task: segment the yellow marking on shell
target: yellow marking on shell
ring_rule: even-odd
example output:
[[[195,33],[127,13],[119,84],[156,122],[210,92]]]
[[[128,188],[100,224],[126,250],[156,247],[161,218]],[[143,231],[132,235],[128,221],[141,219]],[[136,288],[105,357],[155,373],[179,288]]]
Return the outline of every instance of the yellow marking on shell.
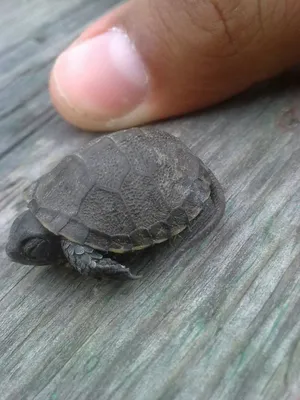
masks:
[[[23,193],[23,199],[26,200],[24,201],[28,203],[29,201],[29,195],[28,190],[24,190]]]
[[[52,228],[48,225],[50,224],[45,223],[45,222],[40,220],[39,218],[38,220],[44,228],[48,229],[47,230],[55,235],[60,236],[60,233],[54,232]],[[73,238],[69,237],[70,236],[63,235],[64,238],[72,242],[74,242]]]
[[[141,245],[139,246],[134,246],[132,249],[133,251],[137,251],[142,250],[148,247],[150,247],[150,245]]]
[[[43,226],[45,228],[49,231],[53,233],[50,228],[48,224],[43,221],[42,221],[38,218],[37,217],[38,220]],[[66,238],[70,240],[72,239]]]
[[[188,227],[186,226],[182,226],[178,228],[171,231],[171,237],[173,237],[177,235],[183,231]],[[126,248],[119,248],[117,249],[113,248],[109,248],[109,250],[107,251],[118,254],[123,254],[127,252],[129,251],[124,249]],[[148,245],[143,245],[135,246],[130,250],[132,251],[139,251],[147,248],[151,246],[151,244],[146,244]],[[154,244],[159,244],[164,242],[168,240],[168,238],[163,239],[153,240]],[[194,219],[199,214],[201,209],[199,211],[198,207],[195,212],[192,213],[191,219]],[[42,223],[46,229],[50,230],[48,226],[48,224]],[[67,240],[73,241],[73,239],[64,235]]]
[[[177,235],[181,232],[186,229],[186,226],[184,226],[179,228],[178,228],[172,231],[172,236],[176,236]]]
[[[121,254],[125,253],[126,252],[124,248],[115,249],[113,248],[109,248],[109,251],[114,253]]]
[[[151,244],[146,244],[148,245],[143,245],[135,246],[130,250],[132,251],[138,251],[142,250],[151,246]],[[181,232],[186,229],[186,226],[181,226],[181,227],[176,229],[172,231],[172,236],[176,236],[177,235]],[[126,252],[124,248],[118,249],[110,248],[109,251],[115,253],[122,254]],[[164,242],[168,240],[168,238],[163,239],[153,240],[154,244],[159,244]]]
[[[138,251],[142,250],[151,246],[151,244],[146,244],[148,245],[144,245],[136,246],[132,247],[131,251]],[[109,251],[115,253],[121,254],[126,252],[128,252],[123,249],[118,249],[110,248]],[[163,242],[167,240],[168,239],[164,239],[162,240],[158,240],[154,241],[154,244],[158,244]]]
[[[158,240],[154,240],[154,243],[157,244],[161,243],[166,241],[168,239],[160,239]]]
[[[197,207],[191,214],[190,219],[191,220],[195,219],[199,214],[201,212],[202,208]]]

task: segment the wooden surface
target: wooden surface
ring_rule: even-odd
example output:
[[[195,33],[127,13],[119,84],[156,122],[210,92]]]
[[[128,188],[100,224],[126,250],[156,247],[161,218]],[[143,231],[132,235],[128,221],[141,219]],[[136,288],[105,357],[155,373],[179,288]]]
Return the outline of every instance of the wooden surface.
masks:
[[[281,78],[261,86],[238,98],[200,114],[159,124],[189,145],[216,174],[224,187],[227,200],[226,215],[216,230],[201,243],[190,234],[168,245],[147,253],[135,263],[135,268],[144,275],[142,280],[126,284],[102,282],[82,278],[72,272],[48,267],[27,267],[9,262],[4,252],[9,227],[14,217],[23,209],[22,190],[59,160],[91,137],[74,129],[61,120],[50,105],[47,89],[48,72],[55,56],[94,17],[101,14],[114,1],[84,0],[1,0],[0,5],[1,34],[0,39],[0,172],[0,247],[1,255],[0,288],[0,391],[2,400],[17,400],[21,399],[50,400],[128,400],[259,400],[298,400],[300,396],[300,88],[297,77]]]

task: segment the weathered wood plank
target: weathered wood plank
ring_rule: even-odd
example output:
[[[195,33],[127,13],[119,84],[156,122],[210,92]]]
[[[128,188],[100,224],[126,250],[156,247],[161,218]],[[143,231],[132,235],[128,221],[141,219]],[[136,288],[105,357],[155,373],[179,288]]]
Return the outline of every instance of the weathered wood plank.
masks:
[[[42,1],[30,0],[20,3],[15,0],[0,3],[2,30],[0,41],[0,132],[2,137],[0,151],[0,258],[0,390],[2,399],[68,399],[217,400],[297,399],[300,393],[300,95],[300,87],[295,78],[280,78],[211,110],[158,125],[179,137],[197,153],[216,174],[224,186],[227,202],[226,215],[214,233],[201,242],[191,232],[172,243],[150,251],[134,262],[135,268],[144,275],[141,281],[126,284],[102,282],[82,278],[72,272],[48,267],[34,268],[11,263],[5,256],[4,249],[11,220],[23,207],[22,190],[64,156],[91,137],[70,127],[56,115],[49,102],[47,91],[47,75],[53,58],[79,30],[113,1]]]

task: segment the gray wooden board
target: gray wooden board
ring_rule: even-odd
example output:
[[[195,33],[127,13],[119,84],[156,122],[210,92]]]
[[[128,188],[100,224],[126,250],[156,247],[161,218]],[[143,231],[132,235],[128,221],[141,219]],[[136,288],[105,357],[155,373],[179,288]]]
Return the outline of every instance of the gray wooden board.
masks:
[[[35,399],[144,400],[251,400],[298,399],[300,395],[300,123],[300,88],[296,77],[282,77],[260,86],[233,100],[205,112],[157,124],[182,139],[215,173],[224,186],[227,202],[226,214],[217,229],[202,242],[191,232],[171,243],[149,251],[133,262],[135,269],[143,274],[143,280],[123,284],[83,279],[71,271],[46,267],[21,266],[10,262],[4,252],[9,227],[14,217],[23,209],[22,190],[64,156],[91,138],[92,134],[84,134],[71,127],[58,116],[50,105],[47,89],[48,72],[55,56],[91,20],[115,2],[92,0],[26,0],[1,0],[0,5],[1,36],[0,41],[0,172],[0,250],[1,254],[0,285],[0,396],[3,400]]]

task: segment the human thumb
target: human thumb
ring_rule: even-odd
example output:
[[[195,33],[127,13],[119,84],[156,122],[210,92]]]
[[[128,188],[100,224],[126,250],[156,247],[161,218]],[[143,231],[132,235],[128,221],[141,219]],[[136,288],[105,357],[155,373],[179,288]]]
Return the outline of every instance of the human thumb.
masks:
[[[259,1],[237,0],[212,0],[202,1],[180,0],[130,0],[110,12],[95,22],[67,49],[57,59],[50,78],[50,90],[54,105],[66,120],[79,127],[91,130],[114,130],[137,125],[164,118],[179,115],[214,104],[246,89],[254,83],[275,75],[298,62],[300,58],[300,1],[263,0]]]

